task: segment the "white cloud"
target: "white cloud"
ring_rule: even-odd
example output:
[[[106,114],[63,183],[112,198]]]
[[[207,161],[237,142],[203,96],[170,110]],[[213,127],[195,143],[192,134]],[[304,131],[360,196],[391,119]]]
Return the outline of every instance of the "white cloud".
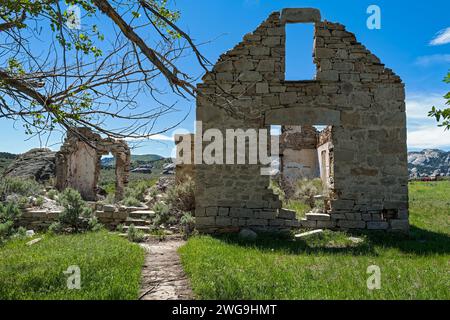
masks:
[[[443,94],[431,93],[432,94],[423,95],[425,94],[408,95],[406,99],[406,111],[408,119],[428,119],[428,113],[431,109],[432,106],[440,107],[438,106],[444,106],[446,100],[443,98],[444,92]]]
[[[429,94],[418,94],[408,95],[406,101],[406,110],[408,122],[408,134],[407,139],[408,148],[417,149],[437,148],[444,149],[450,149],[450,131],[445,131],[443,127],[438,127],[438,124],[434,118],[427,117],[432,106],[441,107],[445,105],[445,99],[443,98],[443,94],[435,93],[431,93]]]
[[[450,148],[450,130],[445,131],[443,127],[438,127],[436,123],[429,126],[423,126],[416,130],[412,131],[408,131],[407,141],[408,145],[408,148],[416,148],[420,149],[435,148],[446,149]]]
[[[148,137],[136,138],[129,138],[131,137],[125,138],[125,140],[130,142],[133,141],[146,141],[151,140],[170,141],[174,141],[174,137],[172,136],[168,136],[161,134],[156,134]]]
[[[448,28],[443,29],[436,33],[435,37],[430,41],[430,45],[436,46],[437,45],[441,45],[445,44],[450,43],[450,27],[446,27]]]
[[[450,54],[435,54],[433,55],[421,56],[416,59],[415,64],[418,65],[423,66],[427,66],[435,64],[448,63],[450,62]]]

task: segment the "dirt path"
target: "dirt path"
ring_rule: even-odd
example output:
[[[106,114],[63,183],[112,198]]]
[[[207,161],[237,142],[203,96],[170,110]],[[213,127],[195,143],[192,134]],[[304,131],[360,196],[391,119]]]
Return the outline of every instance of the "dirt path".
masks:
[[[193,295],[188,278],[184,272],[177,250],[180,246],[184,245],[185,241],[179,238],[173,238],[160,242],[155,240],[140,244],[147,251],[142,274],[142,279],[140,295],[140,300],[174,300],[178,299],[183,300],[188,299],[192,299]]]

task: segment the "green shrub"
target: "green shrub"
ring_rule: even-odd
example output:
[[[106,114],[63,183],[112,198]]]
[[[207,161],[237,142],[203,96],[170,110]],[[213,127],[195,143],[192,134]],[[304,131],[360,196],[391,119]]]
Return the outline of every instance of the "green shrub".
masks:
[[[128,229],[127,233],[127,237],[130,241],[135,242],[143,242],[145,239],[145,233],[141,230],[135,228],[134,224],[131,224]]]
[[[21,213],[17,205],[13,203],[8,203],[4,204],[0,203],[0,243],[5,241],[12,236],[18,231],[14,229],[14,224],[20,218]]]
[[[183,232],[185,236],[189,236],[193,232],[195,225],[195,217],[189,212],[187,212],[183,214],[180,219],[180,223],[183,228]]]
[[[108,193],[106,197],[102,202],[105,204],[109,204],[111,205],[115,204],[115,197],[114,193]]]
[[[136,207],[141,206],[141,202],[137,199],[135,197],[129,196],[128,197],[124,197],[126,198],[121,202],[126,206],[133,207]]]
[[[187,212],[195,210],[195,186],[194,182],[190,177],[182,183],[177,184],[168,190],[167,195],[167,201],[171,208],[178,211],[183,212]]]
[[[52,189],[47,192],[47,197],[52,200],[56,200],[58,197],[59,193],[56,189]]]
[[[302,201],[306,204],[312,208],[316,207],[316,201],[315,196],[323,194],[323,190],[322,183],[321,179],[304,179],[298,181],[295,189],[294,198],[295,199]]]
[[[162,202],[157,202],[153,207],[153,211],[155,212],[155,216],[153,220],[153,224],[157,227],[168,222],[169,218],[169,214],[170,210],[169,206]]]
[[[23,209],[28,207],[30,204],[30,199],[26,196],[19,196],[19,198],[17,200],[18,207]]]
[[[59,216],[58,220],[63,227],[67,227],[71,228],[77,233],[80,229],[84,229],[84,224],[82,218],[90,218],[92,215],[92,210],[87,206],[85,202],[82,198],[78,191],[70,188],[66,188],[61,194],[59,198],[59,202],[64,208]]]
[[[91,231],[100,231],[104,226],[100,223],[98,222],[98,218],[94,216],[93,216],[89,218],[88,223],[88,229]]]
[[[49,226],[48,231],[49,233],[54,234],[58,234],[62,232],[63,228],[60,222],[54,222]]]
[[[273,190],[274,194],[278,195],[280,200],[284,202],[286,200],[286,196],[284,191],[281,187],[279,181],[275,179],[271,179],[270,181],[269,188]]]
[[[125,189],[125,198],[133,198],[138,200],[139,201],[144,201],[145,199],[145,194],[147,189],[149,188],[145,181],[141,181],[133,186],[130,186]]]
[[[124,232],[124,224],[118,224],[116,228],[116,231],[122,233]]]
[[[43,193],[44,189],[40,184],[33,180],[29,179],[25,179],[17,177],[6,177],[1,179],[0,180],[0,198],[5,199],[9,195],[17,194],[17,195],[29,197],[30,196],[37,196]]]
[[[42,206],[44,203],[44,197],[40,196],[38,196],[35,201],[34,204],[38,207],[42,207]]]

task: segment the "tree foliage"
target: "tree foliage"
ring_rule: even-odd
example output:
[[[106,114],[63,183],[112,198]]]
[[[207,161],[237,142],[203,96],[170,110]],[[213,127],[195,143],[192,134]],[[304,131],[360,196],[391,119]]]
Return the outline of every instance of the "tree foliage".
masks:
[[[450,108],[446,108],[438,109],[434,105],[429,113],[430,118],[431,117],[435,117],[437,122],[439,123],[439,126],[443,127],[447,130],[450,129]],[[445,105],[450,106],[450,90],[444,97],[446,100]],[[443,81],[447,83],[450,83],[450,70],[447,75],[444,79]]]
[[[29,135],[46,133],[59,129],[66,131],[78,126],[89,127],[95,131],[116,138],[140,138],[165,131],[179,123],[173,123],[158,132],[154,130],[156,122],[161,116],[177,111],[174,104],[164,104],[162,96],[170,91],[185,99],[195,95],[194,77],[183,71],[179,62],[181,57],[191,54],[203,69],[207,70],[208,61],[202,56],[190,36],[176,25],[181,13],[172,7],[167,0],[68,0],[64,2],[56,0],[2,0],[0,7],[0,67],[0,102],[0,118],[20,120]],[[147,97],[148,105],[140,107],[136,98],[141,95]],[[73,10],[74,6],[80,10],[81,16],[77,17]],[[112,120],[115,125],[114,130],[108,122]]]

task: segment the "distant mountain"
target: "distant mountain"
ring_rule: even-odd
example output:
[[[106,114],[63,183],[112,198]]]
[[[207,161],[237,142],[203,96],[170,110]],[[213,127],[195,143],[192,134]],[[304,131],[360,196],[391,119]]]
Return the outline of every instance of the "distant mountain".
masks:
[[[152,165],[159,166],[160,161],[161,162],[165,162],[165,158],[159,155],[153,154],[147,154],[145,155],[131,155],[131,167],[134,168],[145,165],[154,164]],[[110,168],[115,166],[115,158],[113,157],[105,157],[101,159],[101,166],[105,168]]]
[[[446,152],[441,150],[435,149],[425,149],[418,152],[408,152],[408,169],[410,178],[415,178],[419,177],[437,175],[446,176],[450,176],[450,152]]]

